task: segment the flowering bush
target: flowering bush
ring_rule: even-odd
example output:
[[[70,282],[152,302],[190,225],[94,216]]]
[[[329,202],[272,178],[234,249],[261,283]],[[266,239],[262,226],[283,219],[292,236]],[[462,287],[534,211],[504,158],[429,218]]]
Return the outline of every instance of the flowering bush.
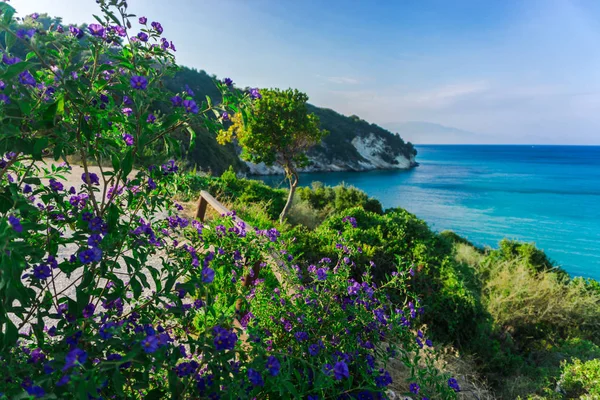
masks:
[[[172,160],[159,167],[133,171],[145,152],[159,143],[168,152],[179,147],[170,134],[188,126],[194,118],[213,128],[261,94],[235,92],[229,79],[216,84],[222,92],[223,104],[197,103],[189,87],[174,95],[161,90],[161,79],[175,71],[173,43],[164,38],[162,24],[140,17],[141,32],[132,32],[125,1],[99,1],[103,16],[84,30],[75,26],[42,28],[35,13],[16,26],[13,7],[0,2],[3,54],[0,69],[0,151],[0,246],[0,398],[40,398],[245,398],[290,395],[315,399],[330,396],[369,398],[381,395],[392,380],[384,368],[386,360],[396,353],[411,370],[413,393],[451,399],[459,388],[431,368],[418,369],[421,349],[432,345],[411,327],[417,312],[399,274],[386,283],[406,300],[406,307],[392,306],[366,273],[361,283],[350,279],[352,245],[339,243],[339,257],[309,269],[310,285],[301,286],[297,274],[288,274],[294,258],[286,253],[276,230],[252,230],[234,216],[206,225],[184,218],[172,197],[178,185],[178,165]],[[62,160],[77,154],[84,172],[74,178],[69,165],[49,163],[46,157]],[[276,264],[286,285],[281,286],[266,264]],[[10,53],[16,44],[28,50],[24,56]],[[266,254],[279,254],[271,260]]]

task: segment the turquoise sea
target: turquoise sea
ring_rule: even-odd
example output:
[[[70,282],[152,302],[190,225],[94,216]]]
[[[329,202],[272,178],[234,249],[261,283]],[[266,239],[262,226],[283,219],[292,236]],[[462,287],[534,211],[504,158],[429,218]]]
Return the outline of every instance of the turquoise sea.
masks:
[[[426,221],[436,231],[453,230],[476,244],[494,246],[504,237],[535,243],[572,275],[590,277],[600,280],[600,146],[453,145],[417,145],[419,167],[406,171],[384,171],[302,174],[300,180],[302,185],[309,185],[313,181],[321,181],[328,185],[335,185],[341,182],[356,186],[382,202],[385,207],[403,207]],[[266,182],[277,185],[282,181],[282,177],[265,177]]]

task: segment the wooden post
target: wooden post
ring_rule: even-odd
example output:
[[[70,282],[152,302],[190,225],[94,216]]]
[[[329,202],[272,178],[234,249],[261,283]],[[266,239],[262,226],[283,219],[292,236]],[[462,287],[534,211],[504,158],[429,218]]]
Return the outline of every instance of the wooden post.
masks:
[[[198,203],[196,215],[196,219],[202,222],[204,222],[207,206],[208,204],[206,200],[201,193],[200,196]]]

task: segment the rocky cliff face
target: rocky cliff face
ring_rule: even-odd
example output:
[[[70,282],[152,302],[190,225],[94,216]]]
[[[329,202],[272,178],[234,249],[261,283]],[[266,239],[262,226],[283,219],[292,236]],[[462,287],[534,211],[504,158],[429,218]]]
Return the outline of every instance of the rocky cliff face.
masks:
[[[345,157],[331,157],[331,152],[326,141],[309,152],[310,165],[305,168],[301,169],[301,172],[322,172],[345,171],[366,171],[380,169],[408,169],[418,165],[415,160],[415,154],[410,154],[406,155],[396,149],[382,137],[370,132],[367,136],[356,136],[350,142],[356,153],[353,158]],[[257,164],[246,162],[249,174],[258,175],[267,175],[284,174],[283,170],[279,165],[267,166],[263,163]]]

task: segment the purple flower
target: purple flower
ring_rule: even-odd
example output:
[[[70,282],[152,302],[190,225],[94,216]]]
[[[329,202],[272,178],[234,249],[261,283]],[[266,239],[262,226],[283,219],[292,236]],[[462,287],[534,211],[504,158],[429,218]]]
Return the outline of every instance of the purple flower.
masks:
[[[83,32],[82,30],[74,26],[70,26],[69,29],[70,33],[78,39],[82,38],[84,33]]]
[[[208,267],[204,267],[202,271],[202,281],[205,283],[212,283],[214,280],[215,275],[215,271],[212,269]]]
[[[262,95],[260,93],[258,88],[251,88],[249,92],[251,98],[254,99],[261,99],[262,97]]]
[[[44,397],[46,393],[42,387],[35,385],[27,385],[29,386],[25,386],[25,389],[30,396],[34,396],[36,398],[40,398]]]
[[[172,41],[170,43],[170,47],[175,53],[176,49]]]
[[[51,268],[46,264],[42,264],[35,266],[33,272],[33,277],[39,280],[44,280],[48,278],[52,275]]]
[[[388,371],[386,371],[381,375],[380,375],[375,378],[376,384],[379,388],[385,387],[391,384],[392,383],[392,379]]]
[[[156,120],[156,116],[154,114],[150,113],[147,118],[147,123],[154,123]]]
[[[117,35],[121,37],[125,37],[126,35],[126,30],[122,27],[118,25],[114,25],[113,28]]]
[[[139,23],[143,25],[145,25],[147,22],[147,18],[143,16],[139,18]]]
[[[176,95],[170,99],[174,107],[175,106],[181,106],[183,103],[183,99],[179,96]]]
[[[91,35],[94,36],[99,37],[103,37],[105,33],[105,30],[103,26],[99,24],[90,24],[88,27],[88,29]]]
[[[418,394],[420,390],[420,386],[416,383],[412,383],[409,385],[409,389],[411,393]]]
[[[102,256],[102,252],[100,249],[96,248],[91,248],[83,251],[79,253],[79,259],[81,263],[85,264],[89,264],[94,262],[98,262],[101,260]]]
[[[7,65],[12,65],[21,61],[21,59],[17,57],[16,56],[11,58],[7,54],[3,54],[2,59],[3,62]]]
[[[100,244],[102,240],[103,239],[101,235],[97,234],[93,234],[88,238],[87,243],[90,247],[99,247]]]
[[[10,99],[6,94],[2,93],[0,95],[0,102],[4,103],[5,104],[10,104]]]
[[[93,316],[95,310],[95,306],[93,303],[89,303],[89,304],[85,306],[82,313],[84,318],[89,318]]]
[[[320,281],[326,280],[327,278],[327,272],[325,268],[321,268],[317,269],[317,279]]]
[[[228,113],[227,112],[223,112],[221,116],[222,120],[225,121],[229,121],[230,118]]]
[[[32,363],[35,364],[45,359],[45,356],[41,349],[37,348],[30,353],[30,357],[28,361],[28,363]]]
[[[456,392],[460,392],[460,388],[458,383],[456,379],[454,378],[449,378],[448,381],[448,386]]]
[[[425,342],[425,344],[429,347],[433,347],[433,342],[429,339],[428,338]]]
[[[159,22],[152,22],[151,25],[158,34],[162,34],[163,32],[163,28]]]
[[[70,376],[68,375],[64,375],[57,381],[56,386],[58,386],[58,387],[66,385],[70,380]]]
[[[35,20],[39,18],[39,13],[32,13],[30,16],[31,18]]]
[[[23,29],[19,29],[16,33],[17,37],[18,37],[21,39],[32,38],[36,31],[34,30],[36,29],[31,29],[27,30]]]
[[[183,106],[186,112],[189,113],[197,114],[199,111],[197,104],[192,100],[184,100],[183,102]]]
[[[186,84],[185,87],[185,92],[190,96],[194,96],[194,93],[192,89]]]
[[[35,86],[36,82],[36,80],[35,79],[27,69],[19,74],[19,82],[24,85],[26,85]]]
[[[161,167],[163,171],[163,174],[166,175],[170,173],[176,173],[178,170],[178,166],[176,165],[174,160],[168,160],[170,161],[166,164],[163,164]]]
[[[139,32],[137,36],[138,39],[143,42],[147,42],[148,40],[148,35],[144,32]]]
[[[267,368],[271,376],[276,376],[278,375],[280,371],[281,365],[278,359],[274,356],[269,356],[268,360],[267,361]]]
[[[64,31],[64,29],[62,25],[58,25],[58,28],[57,26],[56,30],[58,33],[63,33]]]
[[[155,182],[150,178],[148,178],[148,187],[151,191],[152,190],[156,189],[157,186]]]
[[[84,364],[87,359],[87,354],[85,351],[78,348],[74,348],[66,355],[65,359],[66,363],[62,370],[65,371],[69,369],[78,364]]]
[[[138,90],[144,90],[146,89],[148,84],[148,80],[144,77],[135,75],[137,76],[133,76],[130,80],[131,87]]]
[[[319,354],[320,349],[319,345],[315,344],[311,344],[309,347],[309,353],[311,356],[315,356]]]
[[[94,173],[86,173],[84,172],[81,176],[82,181],[87,184],[90,185],[98,185],[100,184],[98,175]]]
[[[134,139],[132,135],[128,134],[124,134],[122,137],[125,142],[126,145],[128,146],[132,146],[134,143]]]
[[[98,333],[99,333],[100,338],[104,339],[102,340],[107,340],[113,337],[112,329],[116,327],[116,323],[111,321],[109,321],[101,326]]]
[[[233,84],[233,82],[231,78],[225,78],[223,81],[223,82],[226,86],[231,87]]]
[[[340,380],[344,378],[348,378],[349,376],[349,372],[348,365],[343,361],[338,361],[333,368],[334,376],[335,380]]]
[[[251,383],[255,386],[263,386],[264,384],[263,378],[259,372],[249,367],[248,372],[248,378]]]
[[[146,353],[153,353],[157,350],[159,346],[159,342],[156,336],[152,335],[148,335],[142,342],[142,347]]]
[[[15,232],[20,233],[21,233],[23,229],[20,221],[19,218],[16,217],[12,215],[11,214],[8,218],[8,221],[11,226]]]
[[[64,188],[63,184],[59,182],[54,179],[50,179],[49,182],[51,190],[56,191],[54,192],[62,191]]]
[[[131,116],[133,112],[134,111],[130,108],[127,107],[122,109],[123,114],[125,114],[127,116]]]
[[[161,48],[166,51],[169,47],[169,41],[165,38],[161,38]]]
[[[298,332],[294,335],[297,341],[300,342],[308,340],[309,337],[307,333],[302,331],[300,332]]]

